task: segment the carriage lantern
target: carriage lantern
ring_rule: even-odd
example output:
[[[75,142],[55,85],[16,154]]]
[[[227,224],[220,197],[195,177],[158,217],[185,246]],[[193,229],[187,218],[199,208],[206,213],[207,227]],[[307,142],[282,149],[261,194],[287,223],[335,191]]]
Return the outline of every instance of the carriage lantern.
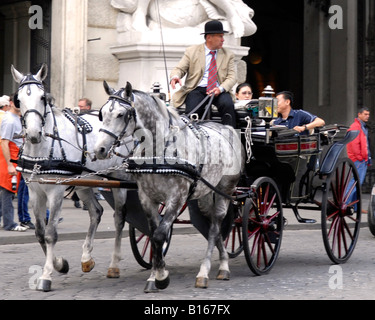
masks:
[[[273,119],[277,118],[278,117],[277,106],[277,99],[273,97],[275,93],[272,87],[271,86],[267,86],[263,91],[264,97],[260,97],[259,100],[259,119],[263,119],[267,122],[269,122]]]
[[[161,90],[162,88],[160,83],[159,82],[155,82],[151,88],[152,90],[151,95],[152,95],[156,96],[162,100],[166,101],[166,94],[161,92]]]

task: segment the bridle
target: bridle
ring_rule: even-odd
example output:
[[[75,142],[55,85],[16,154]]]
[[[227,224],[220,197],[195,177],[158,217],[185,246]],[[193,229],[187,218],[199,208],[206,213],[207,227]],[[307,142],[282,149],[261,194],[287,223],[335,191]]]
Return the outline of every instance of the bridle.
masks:
[[[34,76],[30,74],[28,74],[25,80],[21,82],[19,86],[18,91],[15,95],[14,99],[14,103],[17,109],[20,109],[20,102],[18,99],[18,94],[21,89],[26,86],[27,86],[27,95],[30,96],[31,94],[31,90],[30,85],[34,85],[38,86],[39,89],[43,90],[44,93],[41,99],[42,99],[44,106],[44,111],[43,116],[38,110],[34,109],[28,109],[22,117],[21,115],[21,121],[23,128],[27,129],[26,121],[25,120],[28,114],[33,113],[37,114],[40,118],[42,122],[42,127],[44,127],[46,122],[47,112],[47,104],[48,106],[46,95],[44,89],[43,83],[34,78]]]
[[[108,102],[113,101],[109,109],[110,113],[114,110],[114,106],[116,102],[122,107],[126,110],[126,115],[125,113],[124,120],[125,124],[123,129],[119,135],[117,135],[110,131],[102,128],[98,132],[103,132],[110,136],[114,138],[113,147],[118,147],[121,143],[121,141],[124,136],[125,135],[131,119],[134,119],[135,125],[137,124],[137,120],[136,111],[134,107],[134,97],[131,99],[121,97],[122,89],[116,93],[109,96]],[[99,120],[103,122],[102,110],[104,106],[100,109],[99,116]]]

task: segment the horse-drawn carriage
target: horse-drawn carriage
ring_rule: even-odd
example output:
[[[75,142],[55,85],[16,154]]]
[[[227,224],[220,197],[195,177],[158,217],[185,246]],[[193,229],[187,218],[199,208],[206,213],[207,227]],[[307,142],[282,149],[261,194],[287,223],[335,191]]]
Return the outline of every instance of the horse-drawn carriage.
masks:
[[[298,135],[294,130],[278,127],[270,127],[268,121],[274,116],[260,117],[267,120],[259,126],[259,101],[254,100],[241,110],[236,110],[237,124],[241,129],[242,143],[251,149],[251,159],[246,166],[246,170],[237,187],[226,218],[222,226],[222,233],[229,256],[234,258],[244,251],[249,268],[258,276],[270,271],[276,260],[280,249],[283,231],[286,220],[283,215],[283,209],[291,209],[299,223],[306,224],[316,223],[316,219],[305,219],[300,216],[299,209],[321,212],[321,228],[325,249],[333,263],[344,263],[349,259],[354,250],[359,234],[359,227],[361,219],[361,194],[358,174],[353,162],[343,156],[345,145],[357,136],[357,132],[346,132],[347,126],[332,125],[317,129],[309,135]],[[133,221],[130,228],[130,239],[133,252],[139,264],[146,268],[152,268],[152,253],[146,226]],[[196,228],[207,238],[209,224],[202,216],[196,203],[190,203],[188,207],[191,221]],[[134,217],[142,209],[138,202],[128,207]],[[218,112],[209,112],[211,119],[206,121],[221,121]],[[186,224],[190,221],[176,219],[175,224]],[[260,104],[269,103],[274,103],[272,98],[262,100]],[[171,238],[171,233],[163,253],[167,252]],[[355,191],[356,197],[349,202],[349,195]],[[179,113],[184,114],[183,108]],[[137,233],[137,229],[143,231]]]
[[[25,174],[30,184],[34,213],[37,219],[37,235],[47,258],[44,272],[37,286],[39,290],[50,291],[52,268],[67,272],[67,262],[53,255],[58,217],[61,210],[62,193],[65,185],[110,187],[128,191],[126,203],[120,192],[116,193],[112,204],[115,210],[116,240],[109,275],[119,277],[118,263],[120,259],[121,232],[126,220],[130,225],[130,237],[134,254],[139,262],[146,267],[151,267],[148,257],[152,256],[152,274],[148,282],[162,290],[169,285],[169,277],[163,260],[171,238],[173,225],[188,205],[191,223],[208,239],[208,249],[196,281],[196,287],[207,287],[211,254],[215,244],[221,253],[218,279],[229,280],[228,254],[233,257],[244,251],[249,268],[258,275],[269,272],[274,265],[279,253],[285,222],[282,209],[291,207],[300,223],[311,223],[315,221],[301,218],[298,212],[300,205],[311,204],[320,210],[323,240],[328,255],[334,263],[344,263],[351,256],[358,238],[361,213],[361,193],[357,170],[349,159],[340,157],[346,144],[356,137],[356,132],[349,132],[342,140],[335,142],[335,136],[343,129],[338,126],[323,127],[309,136],[301,136],[284,128],[270,127],[268,122],[275,116],[275,106],[273,97],[266,97],[244,110],[237,112],[239,132],[215,122],[215,112],[209,116],[214,120],[200,122],[194,117],[182,117],[169,109],[158,99],[142,92],[132,90],[130,84],[118,91],[105,86],[109,99],[98,115],[104,123],[95,137],[84,136],[77,128],[78,118],[71,122],[47,103],[42,81],[44,72],[43,67],[37,75],[24,76],[12,69],[14,77],[20,84],[18,95],[24,125],[26,144],[22,160],[31,166]],[[94,265],[91,256],[92,242],[102,211],[95,200],[91,201],[92,194],[83,194],[89,205],[91,223],[82,258],[83,270],[90,271]],[[52,163],[56,167],[52,174],[58,176],[61,169],[71,172],[70,164],[76,170],[89,173],[89,178],[105,176],[105,180],[85,180],[86,175],[65,179],[49,179],[46,167]],[[114,174],[110,177],[111,168],[94,164],[103,161],[89,158],[86,165],[65,160],[75,153],[79,160],[91,153],[93,149],[97,158],[108,161],[108,157],[124,156],[124,160],[112,162]],[[115,150],[119,147],[124,149],[124,138],[128,136],[133,138],[134,146],[129,155]],[[161,156],[147,155],[147,146],[151,146],[151,151],[157,151],[159,134],[163,134]],[[51,213],[50,222],[46,227],[43,223],[47,200]],[[123,178],[124,171],[135,179],[136,183]],[[63,146],[71,147],[71,154],[66,157]],[[173,146],[179,133],[182,144]],[[199,158],[197,162],[189,161],[193,153]],[[41,157],[39,153],[49,151],[50,157]],[[146,255],[150,238],[152,253]],[[139,128],[143,129],[141,138],[136,135]],[[265,120],[266,124],[259,127],[259,119]],[[52,148],[56,140],[61,148]],[[146,291],[153,290],[154,286],[146,286]],[[59,131],[60,121],[65,129]],[[58,191],[47,185],[53,183]],[[73,122],[73,133],[68,131]],[[353,192],[355,197],[348,201]],[[97,140],[94,147],[91,140]],[[116,170],[122,170],[117,177]]]

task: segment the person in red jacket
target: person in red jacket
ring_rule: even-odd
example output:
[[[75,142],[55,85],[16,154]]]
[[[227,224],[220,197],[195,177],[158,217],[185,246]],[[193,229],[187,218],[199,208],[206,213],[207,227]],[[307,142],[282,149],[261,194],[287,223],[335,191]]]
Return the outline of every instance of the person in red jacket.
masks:
[[[348,131],[358,131],[360,132],[357,138],[355,139],[347,145],[347,152],[348,156],[355,164],[359,174],[360,183],[361,185],[364,183],[368,167],[371,166],[371,157],[370,146],[367,123],[370,117],[370,112],[368,108],[364,107],[358,111],[358,116],[350,127]],[[354,194],[353,193],[350,199],[353,199]]]

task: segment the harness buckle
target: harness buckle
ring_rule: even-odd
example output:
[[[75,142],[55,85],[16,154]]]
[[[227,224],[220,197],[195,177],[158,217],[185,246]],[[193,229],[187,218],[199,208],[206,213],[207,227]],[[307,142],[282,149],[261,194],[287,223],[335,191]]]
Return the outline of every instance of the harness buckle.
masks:
[[[190,115],[190,120],[194,122],[198,122],[199,120],[199,115],[196,113],[194,113]]]

